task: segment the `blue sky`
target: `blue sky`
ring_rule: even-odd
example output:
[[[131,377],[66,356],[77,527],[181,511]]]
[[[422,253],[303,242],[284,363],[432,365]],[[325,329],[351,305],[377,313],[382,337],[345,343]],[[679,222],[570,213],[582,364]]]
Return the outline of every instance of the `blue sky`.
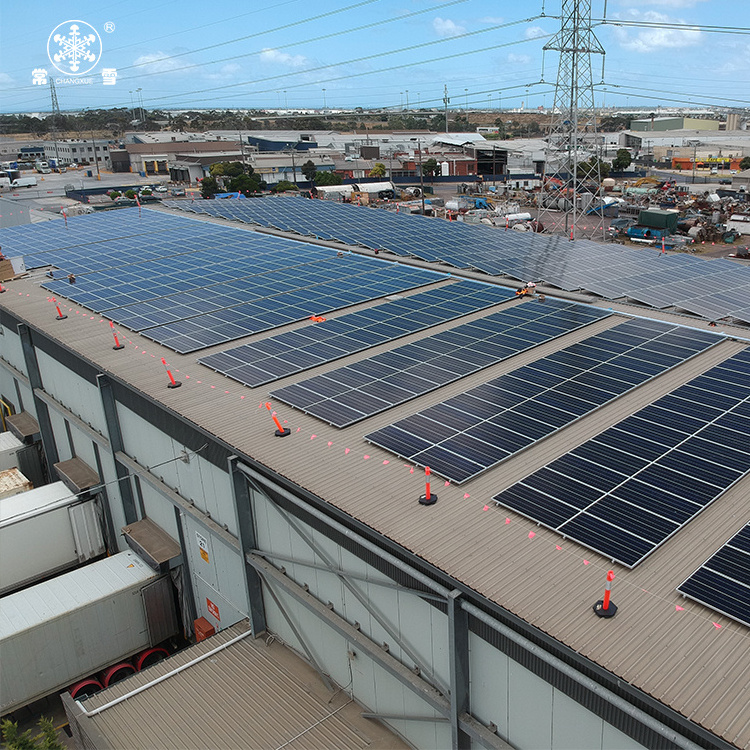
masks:
[[[446,84],[452,107],[550,107],[557,73],[557,54],[541,50],[559,27],[560,0],[533,0],[527,3],[480,0],[291,0],[220,3],[192,0],[140,0],[109,4],[96,0],[39,0],[30,6],[18,0],[0,3],[0,23],[4,31],[0,52],[0,112],[49,111],[49,89],[32,83],[32,70],[43,68],[56,77],[61,110],[125,106],[141,96],[146,108],[313,108],[394,107],[441,106]],[[596,102],[611,106],[750,106],[750,33],[713,33],[701,26],[750,26],[746,0],[608,0],[607,18],[658,24],[651,27],[597,26],[595,32],[606,52],[605,87],[597,89]],[[48,39],[57,26],[73,19],[92,25],[101,38],[101,54],[88,75],[78,77],[55,70],[48,56]],[[102,69],[117,69],[116,84],[103,85]],[[602,19],[604,0],[592,0],[592,16]],[[594,55],[594,81],[601,79],[601,56]],[[99,55],[98,39],[84,48]],[[70,40],[69,23],[57,31]],[[67,82],[89,77],[91,85]],[[59,43],[51,42],[51,53],[62,51]],[[114,31],[105,31],[105,23],[114,24]]]

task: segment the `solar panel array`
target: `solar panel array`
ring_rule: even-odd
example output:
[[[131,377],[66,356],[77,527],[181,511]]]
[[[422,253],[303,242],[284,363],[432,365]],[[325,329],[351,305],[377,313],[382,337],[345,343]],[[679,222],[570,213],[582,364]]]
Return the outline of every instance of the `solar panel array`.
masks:
[[[386,302],[374,308],[352,313],[298,330],[281,333],[260,341],[246,344],[198,359],[201,363],[244,384],[254,387],[381,344],[507,300],[516,295],[507,290],[472,281],[459,281],[449,285],[419,293],[406,298]]]
[[[745,447],[750,428],[750,350],[746,349],[648,406],[495,496],[493,500],[631,568],[647,556],[750,470],[750,454]]]
[[[617,397],[705,349],[720,340],[719,336],[655,321],[634,319],[598,334],[367,435],[365,439],[457,483],[462,483]]]
[[[750,269],[725,259],[707,260],[684,254],[662,254],[657,250],[580,240],[572,242],[563,237],[501,230],[483,225],[439,221],[423,216],[402,214],[326,201],[287,197],[270,198],[231,201],[165,202],[169,206],[196,212],[375,249],[386,249],[398,255],[410,255],[430,261],[449,263],[459,268],[474,268],[493,275],[503,275],[524,281],[532,279],[569,291],[584,289],[608,299],[626,298],[659,308],[673,307],[711,319],[730,317],[750,323]]]
[[[685,581],[676,588],[686,596],[750,627],[750,522],[742,529]]]
[[[251,232],[228,226],[223,227],[161,213],[122,208],[112,215],[79,217],[67,231],[60,221],[51,229],[39,224],[3,235],[1,243],[10,257],[34,244],[35,228],[41,238],[34,252],[27,255],[27,267],[57,266],[43,286],[55,295],[73,300],[183,354],[308,317],[442,280],[446,275],[348,253],[339,258],[334,250]],[[65,278],[71,273],[77,277],[73,285]]]
[[[322,375],[273,391],[274,397],[338,427],[343,427],[433,390],[509,357],[608,316],[607,311],[572,303],[533,300],[402,346]]]

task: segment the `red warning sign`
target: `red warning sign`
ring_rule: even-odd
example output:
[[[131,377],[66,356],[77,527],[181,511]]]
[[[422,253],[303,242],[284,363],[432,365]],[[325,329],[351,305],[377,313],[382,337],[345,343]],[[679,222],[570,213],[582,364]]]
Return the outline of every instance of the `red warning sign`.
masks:
[[[206,598],[207,608],[210,614],[218,621],[220,621],[220,615],[218,607],[213,603],[210,599]]]

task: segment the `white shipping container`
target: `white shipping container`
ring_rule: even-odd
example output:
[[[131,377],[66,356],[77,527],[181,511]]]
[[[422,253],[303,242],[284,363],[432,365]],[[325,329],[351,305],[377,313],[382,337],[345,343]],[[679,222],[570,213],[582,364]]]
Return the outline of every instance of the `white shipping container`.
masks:
[[[93,500],[81,501],[60,481],[21,493],[0,499],[0,595],[68,569],[104,553],[105,547],[100,525]]]
[[[171,595],[171,583],[150,568],[133,552],[127,551],[91,564],[2,598],[0,607],[0,715],[65,688],[77,681],[159,642],[175,632],[176,623]]]
[[[2,432],[0,435],[0,471],[4,471],[13,468],[18,468],[18,463],[17,454],[20,449],[23,449],[24,444],[10,432]]]

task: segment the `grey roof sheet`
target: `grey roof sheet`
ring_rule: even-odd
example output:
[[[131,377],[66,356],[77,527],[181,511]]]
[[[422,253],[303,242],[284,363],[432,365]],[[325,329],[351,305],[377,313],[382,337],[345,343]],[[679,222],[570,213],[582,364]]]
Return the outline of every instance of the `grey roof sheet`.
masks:
[[[142,692],[85,720],[92,723],[113,750],[202,750],[206,748],[261,748],[286,747],[291,749],[350,750],[374,747],[397,750],[408,746],[377,723],[360,717],[361,708],[342,691],[332,696],[315,672],[298,657],[277,641],[268,642],[248,636]],[[231,627],[149,668],[82,702],[85,710],[92,711],[194,660],[247,631],[247,622]]]

